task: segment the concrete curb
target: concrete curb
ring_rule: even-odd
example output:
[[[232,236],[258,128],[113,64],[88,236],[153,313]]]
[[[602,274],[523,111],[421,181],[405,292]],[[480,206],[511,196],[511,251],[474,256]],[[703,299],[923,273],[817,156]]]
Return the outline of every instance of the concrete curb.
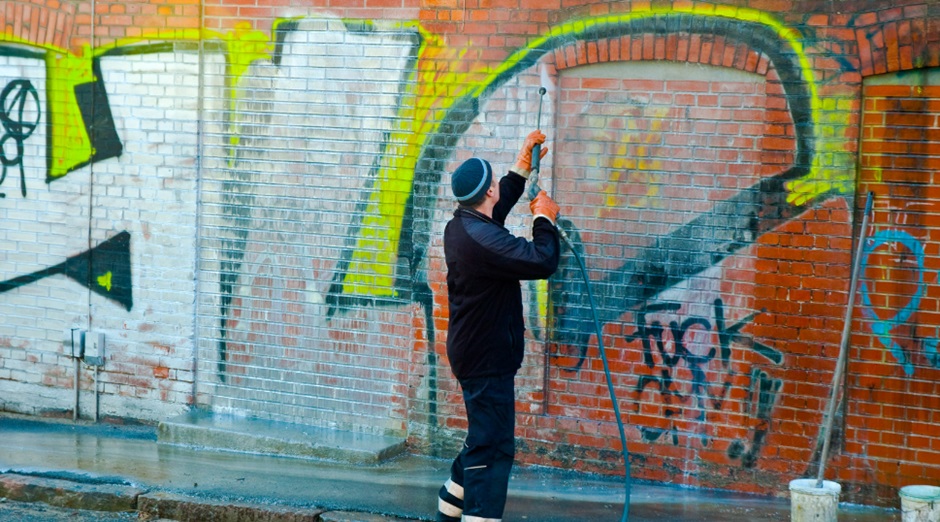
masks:
[[[271,505],[267,506],[240,502],[229,502],[213,499],[200,498],[186,495],[162,492],[142,494],[138,499],[138,512],[139,520],[169,519],[181,522],[201,522],[209,520],[218,520],[248,522],[320,522],[324,510],[315,508],[294,508]]]
[[[211,520],[231,522],[411,522],[415,520],[382,515],[349,511],[329,511],[319,508],[294,507],[255,503],[230,501],[161,491],[149,491],[133,486],[114,484],[91,484],[62,479],[42,477],[15,473],[0,473],[0,497],[21,502],[35,502],[71,509],[111,512],[137,512],[140,521],[150,521],[203,522]]]
[[[42,502],[53,506],[75,509],[115,512],[137,510],[137,499],[144,491],[133,486],[109,484],[87,484],[66,480],[9,473],[0,474],[0,497],[26,502]]]

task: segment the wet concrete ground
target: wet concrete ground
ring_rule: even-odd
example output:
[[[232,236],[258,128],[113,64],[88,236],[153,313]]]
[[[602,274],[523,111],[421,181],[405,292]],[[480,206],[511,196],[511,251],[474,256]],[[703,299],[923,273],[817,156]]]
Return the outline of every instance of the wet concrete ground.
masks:
[[[0,417],[0,472],[10,472],[104,484],[131,484],[143,489],[235,501],[380,513],[409,519],[430,520],[435,512],[437,490],[448,475],[450,461],[416,456],[404,456],[378,466],[354,466],[331,462],[207,450],[157,444],[155,428],[38,421],[19,417]],[[511,521],[580,522],[587,521],[620,520],[624,495],[622,479],[535,468],[515,468],[504,520]],[[789,520],[789,500],[634,482],[631,492],[630,521],[743,521],[756,522]],[[868,522],[901,520],[899,511],[841,505],[839,522]]]

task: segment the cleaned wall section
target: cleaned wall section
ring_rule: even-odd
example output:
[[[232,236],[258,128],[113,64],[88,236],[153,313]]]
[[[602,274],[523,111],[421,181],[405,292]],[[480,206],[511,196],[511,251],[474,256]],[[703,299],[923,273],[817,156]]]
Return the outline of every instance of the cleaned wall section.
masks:
[[[338,19],[305,19],[279,24],[277,44],[270,61],[259,61],[244,70],[234,89],[214,91],[216,107],[207,112],[205,171],[201,220],[203,265],[200,348],[200,388],[206,388],[212,409],[246,411],[256,417],[405,435],[407,366],[410,353],[412,311],[408,297],[392,285],[401,260],[382,252],[381,241],[399,232],[376,219],[383,206],[402,207],[408,192],[392,193],[393,203],[377,201],[383,166],[395,152],[396,143],[388,139],[400,124],[402,100],[413,87],[408,77],[420,38],[412,28],[349,25]],[[233,83],[232,66],[206,74]]]
[[[473,154],[485,155],[500,171],[512,163],[525,134],[536,126],[539,86],[546,86],[541,122],[550,150],[539,182],[561,203],[563,220],[590,272],[637,478],[780,495],[789,479],[815,475],[828,394],[849,299],[856,299],[844,403],[837,410],[829,475],[843,483],[845,501],[891,504],[900,486],[940,481],[940,448],[934,432],[940,377],[935,172],[939,122],[940,5],[924,1],[819,2],[814,0],[499,2],[499,6],[469,2],[290,2],[278,4],[141,2],[6,2],[0,10],[6,29],[0,41],[0,194],[0,409],[39,415],[71,416],[75,373],[64,331],[75,327],[107,337],[96,402],[102,416],[156,422],[194,407],[224,413],[407,437],[415,451],[450,457],[466,434],[461,398],[446,361],[447,303],[441,234],[454,206],[449,194],[450,171]],[[552,281],[523,284],[528,329],[526,361],[517,380],[519,462],[621,474],[619,440],[580,276],[570,251]],[[865,194],[875,193],[875,210],[862,255],[863,277],[857,297],[847,293]],[[95,411],[93,368],[81,363],[79,413],[86,418]],[[528,234],[529,218],[523,201],[507,225],[514,233]]]

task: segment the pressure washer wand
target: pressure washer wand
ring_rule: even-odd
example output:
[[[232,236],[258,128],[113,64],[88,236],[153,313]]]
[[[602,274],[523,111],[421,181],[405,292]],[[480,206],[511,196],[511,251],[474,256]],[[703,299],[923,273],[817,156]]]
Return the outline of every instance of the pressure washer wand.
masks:
[[[596,333],[598,348],[602,361],[608,389],[620,435],[625,471],[625,499],[622,514],[621,522],[627,522],[629,518],[629,509],[631,493],[631,469],[626,437],[619,406],[613,385],[605,348],[603,344],[603,333],[588,274],[584,263],[564,229],[556,224],[556,229],[560,236],[574,256],[579,266],[589,300]],[[530,184],[528,195],[530,200],[535,198],[542,189],[538,186],[538,177],[540,166],[541,145],[537,144],[533,147],[529,180]],[[539,104],[537,120],[537,128],[540,128],[542,100],[546,91],[545,87],[539,87]]]
[[[541,149],[541,144],[536,144],[533,148],[531,154],[530,185],[528,196],[530,200],[535,198],[541,190],[538,184],[538,177],[540,169]],[[538,111],[536,128],[540,130],[540,124],[542,109],[542,102],[544,95],[547,91],[544,87],[539,87],[539,98]],[[567,237],[563,236],[567,241]]]
[[[527,195],[530,200],[534,199],[542,189],[540,187],[538,183],[538,176],[540,171],[541,149],[541,144],[536,143],[531,152],[531,164],[529,180],[530,184],[529,190]],[[538,91],[539,95],[539,99],[536,128],[540,130],[540,123],[542,111],[542,103],[544,96],[547,92],[545,87],[540,87]],[[572,247],[570,240],[562,228],[556,225],[556,228],[563,239],[569,247]]]
[[[534,199],[542,189],[538,185],[538,175],[540,170],[541,148],[541,144],[536,143],[531,152],[531,166],[529,179],[530,183],[529,191],[527,195],[530,200]],[[540,130],[540,123],[542,111],[542,101],[547,91],[545,87],[540,87],[538,91],[539,95],[539,99],[536,128]],[[561,227],[556,224],[556,228],[561,238],[573,252],[574,249],[569,237]]]
[[[537,187],[537,176],[540,169],[541,149],[541,144],[535,144],[531,153],[532,157],[531,162],[531,173],[530,178],[534,181],[533,186]],[[540,124],[542,108],[542,102],[546,91],[545,87],[540,87],[538,91],[539,95],[539,99],[536,128],[540,130]],[[535,175],[536,178],[531,178],[531,175]]]

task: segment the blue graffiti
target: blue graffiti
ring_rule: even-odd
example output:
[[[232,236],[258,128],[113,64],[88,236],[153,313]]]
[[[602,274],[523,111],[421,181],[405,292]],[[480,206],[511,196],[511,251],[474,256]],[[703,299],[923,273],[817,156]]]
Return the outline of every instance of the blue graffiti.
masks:
[[[864,315],[872,321],[871,329],[882,346],[889,349],[892,355],[903,367],[905,374],[909,376],[913,374],[915,368],[903,349],[891,336],[892,330],[907,321],[918,309],[927,286],[924,281],[925,265],[925,255],[924,248],[918,240],[905,231],[890,229],[877,233],[866,243],[863,253],[863,265],[867,267],[870,255],[881,246],[893,243],[900,243],[912,253],[917,263],[917,287],[907,304],[892,317],[883,319],[877,315],[869,297],[869,289],[863,279],[861,289]],[[938,339],[928,339],[923,342],[926,357],[931,365],[940,368],[940,357],[938,357]]]

